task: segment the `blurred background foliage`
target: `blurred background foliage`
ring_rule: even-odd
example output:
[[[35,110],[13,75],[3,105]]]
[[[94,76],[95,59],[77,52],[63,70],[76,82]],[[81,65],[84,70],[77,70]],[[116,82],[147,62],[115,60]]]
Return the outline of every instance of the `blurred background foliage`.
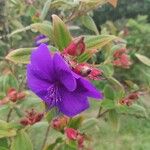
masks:
[[[132,109],[123,108],[124,110],[117,109],[115,110],[121,114],[116,122],[115,120],[113,126],[108,119],[112,118],[109,113],[101,117],[99,121],[89,118],[97,115],[98,105],[103,107],[105,109],[110,109],[114,108],[114,104],[109,101],[109,106],[107,103],[99,104],[92,102],[92,109],[83,114],[90,119],[84,123],[86,129],[80,126],[80,130],[86,130],[86,133],[94,137],[92,143],[94,150],[141,150],[150,150],[150,121],[149,117],[150,113],[149,109],[150,107],[149,96],[150,82],[150,66],[139,58],[136,54],[140,54],[150,58],[150,52],[149,54],[150,44],[150,0],[119,0],[116,8],[114,9],[111,5],[107,4],[87,13],[88,15],[92,17],[96,25],[88,26],[88,20],[85,16],[75,18],[69,22],[66,21],[69,14],[70,10],[76,10],[76,1],[72,5],[71,1],[63,0],[60,2],[52,0],[53,5],[49,6],[49,1],[33,0],[32,4],[28,3],[27,0],[0,0],[0,60],[0,97],[2,98],[6,95],[8,87],[15,87],[20,90],[24,88],[27,95],[26,100],[19,103],[19,104],[23,111],[33,107],[39,111],[44,110],[43,106],[39,100],[27,90],[25,80],[24,82],[25,66],[21,64],[17,65],[12,64],[4,58],[11,50],[24,47],[34,47],[34,37],[39,34],[37,29],[31,28],[30,24],[39,23],[46,19],[46,23],[51,26],[51,15],[55,13],[61,17],[69,26],[69,28],[74,37],[82,34],[84,35],[89,34],[93,35],[98,34],[110,34],[118,36],[126,40],[127,49],[133,64],[129,69],[123,69],[107,65],[100,67],[108,76],[112,75],[124,85],[126,92],[137,91],[140,89],[142,94],[136,105],[136,104],[131,107]],[[39,146],[44,135],[43,135],[48,125],[46,121],[44,121],[36,124],[31,128],[29,133],[31,140],[35,146],[35,150],[39,150]],[[119,92],[111,86],[109,81],[104,81],[99,82],[94,82],[97,87],[101,88],[108,97],[113,99]],[[94,62],[98,64],[104,61],[107,54],[103,51],[101,51],[89,61]],[[8,116],[8,112],[11,108],[11,104],[7,106],[0,106],[0,118],[3,119]],[[15,114],[19,114],[19,108],[16,108],[12,115],[15,122],[19,117]],[[53,129],[49,136],[56,137],[63,136],[54,130]],[[21,30],[14,36],[9,37],[5,36],[12,33],[17,30]],[[0,146],[4,146],[7,139],[0,139]],[[106,45],[102,50],[109,49]],[[48,11],[43,13],[43,7],[45,7],[44,11]],[[111,49],[116,49],[119,47],[114,47]],[[120,45],[124,45],[124,43],[120,43]],[[49,141],[54,140],[50,138]],[[111,127],[115,126],[115,129]]]

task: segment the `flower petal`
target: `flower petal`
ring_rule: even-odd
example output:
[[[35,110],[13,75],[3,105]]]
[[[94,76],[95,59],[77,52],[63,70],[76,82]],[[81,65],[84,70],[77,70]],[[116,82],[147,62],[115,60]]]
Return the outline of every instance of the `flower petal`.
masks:
[[[71,92],[67,91],[64,89],[60,89],[60,93],[62,100],[63,101],[59,102],[57,106],[58,106],[60,112],[61,112],[66,115],[70,117],[72,117],[76,115],[89,108],[89,103],[86,96],[80,93],[76,92]]]
[[[37,73],[39,73],[34,71],[36,70],[34,70],[32,65],[28,65],[27,68],[27,83],[29,88],[38,96],[44,101],[48,104],[50,103],[46,97],[47,93],[48,93],[47,89],[51,86],[53,85],[49,82],[40,78],[40,76],[37,76]]]
[[[76,80],[72,74],[71,70],[68,65],[60,55],[56,53],[54,56],[53,60],[54,64],[55,71],[56,75],[57,76],[59,81],[70,91],[74,91],[76,88]]]
[[[78,80],[77,83],[78,81],[78,85],[79,89],[78,87],[79,91],[80,91],[84,92],[87,96],[100,99],[103,99],[103,95],[101,91],[95,88],[97,87],[93,86],[93,84],[87,80],[82,78],[82,77],[76,80]]]
[[[48,80],[52,81],[54,77],[53,72],[53,64],[52,59],[50,55],[50,51],[49,50],[45,44],[41,44],[37,49],[32,52],[31,57],[31,64],[39,70],[39,73],[45,77],[47,77]]]
[[[41,77],[39,73],[38,75],[38,70],[37,70],[32,66],[34,65],[27,65],[27,82],[29,87],[33,92],[37,92],[41,90],[42,89],[47,89],[50,85],[51,83],[45,79],[44,81],[43,76]]]

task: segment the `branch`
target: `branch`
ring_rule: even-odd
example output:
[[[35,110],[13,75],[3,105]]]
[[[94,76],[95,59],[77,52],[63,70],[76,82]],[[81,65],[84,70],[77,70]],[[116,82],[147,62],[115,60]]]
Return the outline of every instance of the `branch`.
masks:
[[[45,148],[48,136],[48,134],[50,130],[51,124],[49,122],[48,128],[47,128],[45,136],[43,142],[41,149],[42,150]]]
[[[108,110],[107,110],[103,112],[98,114],[97,117],[97,119],[102,117],[103,116],[108,112],[110,111]]]

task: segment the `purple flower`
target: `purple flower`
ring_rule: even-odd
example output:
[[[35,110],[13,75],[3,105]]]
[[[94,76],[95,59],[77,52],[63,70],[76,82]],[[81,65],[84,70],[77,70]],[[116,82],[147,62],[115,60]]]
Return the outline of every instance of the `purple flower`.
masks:
[[[48,45],[47,38],[48,37],[42,34],[41,34],[37,36],[36,36],[34,40],[35,41],[34,45],[37,46],[41,46],[39,45],[43,43],[47,45]]]
[[[101,99],[103,98],[102,93],[98,90],[87,80],[71,71],[71,70],[67,64],[59,53],[55,53],[53,57],[51,57],[50,52],[46,45],[45,44],[41,44],[37,49],[32,52],[31,57],[31,62],[27,67],[27,80],[29,88],[46,103],[49,109],[53,107],[58,107],[59,111],[66,115],[70,117],[72,117],[87,109],[89,107],[89,103],[87,97],[91,97]]]

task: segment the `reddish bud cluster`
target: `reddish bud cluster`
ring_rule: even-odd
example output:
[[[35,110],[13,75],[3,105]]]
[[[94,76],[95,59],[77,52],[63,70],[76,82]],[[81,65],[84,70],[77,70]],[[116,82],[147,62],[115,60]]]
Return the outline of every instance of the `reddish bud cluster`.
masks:
[[[126,49],[125,48],[121,48],[123,49],[116,50],[113,56],[114,57],[114,61],[113,62],[114,66],[125,68],[129,68],[131,64],[131,62],[127,53],[126,54]]]
[[[98,69],[93,67],[90,65],[86,63],[80,63],[82,64],[77,64],[77,65],[73,67],[73,71],[78,74],[84,77],[88,77],[90,79],[94,80],[98,80],[103,79],[101,77],[103,73],[102,71]]]
[[[69,118],[65,116],[60,116],[62,117],[56,118],[52,121],[52,127],[57,130],[59,131],[63,131],[64,129],[67,125],[69,121]]]
[[[30,125],[32,125],[40,121],[42,120],[40,119],[42,119],[44,114],[42,113],[38,113],[34,111],[36,110],[33,109],[30,111],[25,112],[28,114],[24,117],[26,118],[21,119],[20,123],[25,126]]]
[[[73,39],[73,40],[69,45],[68,47],[64,49],[64,53],[68,54],[72,56],[78,56],[82,54],[85,50],[85,48],[84,37],[80,37]]]
[[[9,99],[10,100],[13,102],[17,102],[15,101],[20,100],[22,99],[26,97],[24,96],[26,96],[24,92],[19,92],[15,89],[14,88],[10,88],[7,92],[7,96]]]
[[[7,92],[7,95],[1,100],[0,101],[0,105],[3,105],[11,101],[14,102],[24,99],[26,95],[24,92],[19,92],[15,89],[14,88],[10,88]]]
[[[134,92],[128,95],[128,96],[123,99],[119,101],[120,104],[129,106],[132,105],[136,100],[137,102],[138,97],[139,99],[139,94],[136,92]]]
[[[78,131],[72,128],[66,128],[65,131],[65,133],[68,139],[71,140],[77,141],[78,145],[79,148],[83,148],[85,146],[83,145],[85,138],[83,134],[82,134]]]

